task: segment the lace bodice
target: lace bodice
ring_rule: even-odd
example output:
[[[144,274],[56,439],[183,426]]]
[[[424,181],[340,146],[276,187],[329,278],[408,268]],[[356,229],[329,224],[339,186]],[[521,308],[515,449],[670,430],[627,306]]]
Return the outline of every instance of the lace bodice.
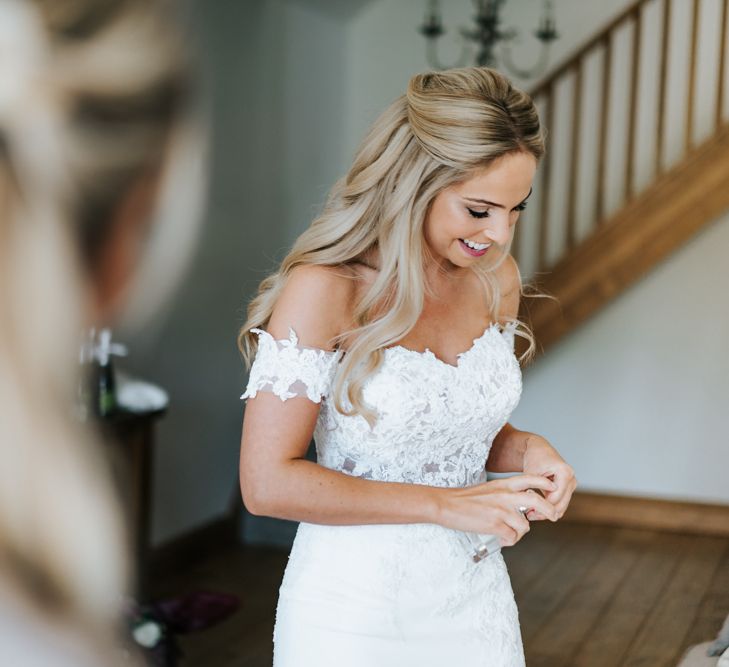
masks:
[[[382,366],[365,382],[362,393],[365,400],[380,416],[372,429],[361,415],[346,416],[338,412],[328,397],[342,352],[306,348],[299,345],[296,332],[291,327],[288,340],[276,340],[264,330],[252,329],[259,337],[259,345],[243,398],[252,398],[261,390],[272,391],[283,400],[304,395],[321,406],[314,433],[318,462],[326,467],[368,479],[425,484],[435,486],[465,486],[486,480],[485,465],[492,442],[518,403],[522,388],[521,371],[513,350],[516,322],[502,326],[495,322],[475,339],[471,347],[459,355],[455,366],[440,360],[429,350],[419,352],[400,346],[385,348]]]

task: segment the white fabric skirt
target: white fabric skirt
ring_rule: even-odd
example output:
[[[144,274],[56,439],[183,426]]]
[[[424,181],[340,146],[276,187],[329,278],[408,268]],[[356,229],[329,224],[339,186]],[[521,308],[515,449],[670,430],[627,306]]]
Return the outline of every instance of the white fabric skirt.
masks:
[[[523,667],[525,663],[517,610],[508,572],[500,552],[477,563],[471,561],[455,532],[432,524],[333,526],[300,523],[280,588],[274,631],[274,667],[406,667],[410,665],[441,667],[448,665],[491,667]]]

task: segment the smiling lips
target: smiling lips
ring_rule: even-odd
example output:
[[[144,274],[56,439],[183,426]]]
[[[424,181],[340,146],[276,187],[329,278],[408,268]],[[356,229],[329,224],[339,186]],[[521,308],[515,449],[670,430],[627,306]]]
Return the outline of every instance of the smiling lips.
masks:
[[[474,242],[468,239],[459,239],[459,242],[464,251],[471,256],[482,256],[487,250],[491,244],[479,243]]]

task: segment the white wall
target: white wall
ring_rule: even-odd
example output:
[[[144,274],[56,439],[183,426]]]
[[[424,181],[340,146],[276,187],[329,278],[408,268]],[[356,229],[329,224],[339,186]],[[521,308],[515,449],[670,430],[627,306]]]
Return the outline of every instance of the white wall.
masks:
[[[580,490],[729,504],[729,359],[725,345],[729,337],[729,308],[727,304],[729,233],[729,215],[724,216],[689,241],[683,248],[585,324],[548,351],[545,357],[524,372],[524,392],[511,421],[515,427],[542,434],[549,439],[576,471]]]

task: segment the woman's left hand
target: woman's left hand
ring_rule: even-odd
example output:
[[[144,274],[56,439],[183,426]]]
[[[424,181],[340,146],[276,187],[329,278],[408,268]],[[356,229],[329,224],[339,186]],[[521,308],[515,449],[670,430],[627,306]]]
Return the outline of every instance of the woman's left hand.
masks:
[[[523,458],[523,473],[546,476],[558,485],[555,491],[545,492],[545,498],[555,506],[559,519],[565,513],[577,484],[573,469],[560,455],[557,451],[544,437],[530,433],[527,438],[527,444]],[[545,516],[536,510],[530,510],[526,516],[529,520],[545,520]]]

